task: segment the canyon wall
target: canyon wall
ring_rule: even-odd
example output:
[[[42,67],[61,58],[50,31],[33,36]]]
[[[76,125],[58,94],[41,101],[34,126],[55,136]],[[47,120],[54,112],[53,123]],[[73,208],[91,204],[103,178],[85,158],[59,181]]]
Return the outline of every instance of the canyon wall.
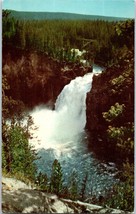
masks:
[[[64,62],[60,62],[52,58],[45,54],[34,52],[30,52],[18,50],[15,50],[9,50],[3,51],[3,75],[6,75],[10,89],[8,92],[8,95],[12,96],[13,99],[23,101],[25,105],[32,107],[39,104],[44,104],[50,101],[55,101],[57,97],[65,85],[69,83],[73,79],[78,76],[82,76],[87,72],[92,70],[91,67],[84,67],[80,64]]]

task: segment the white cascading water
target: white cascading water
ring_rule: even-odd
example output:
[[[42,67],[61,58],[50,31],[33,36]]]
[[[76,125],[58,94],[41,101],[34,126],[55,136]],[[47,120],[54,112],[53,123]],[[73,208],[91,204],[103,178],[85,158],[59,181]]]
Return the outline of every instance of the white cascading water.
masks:
[[[36,149],[45,148],[55,148],[55,146],[62,146],[66,143],[74,141],[77,141],[80,135],[78,134],[83,133],[86,122],[86,98],[87,92],[89,92],[91,88],[93,73],[89,73],[91,74],[88,74],[83,77],[78,77],[70,82],[70,84],[66,85],[59,96],[58,97],[55,106],[55,110],[52,110],[45,107],[37,107],[32,114],[31,114],[34,120],[34,124],[37,126],[37,130],[34,130],[33,135],[35,142],[33,141],[34,145]]]
[[[48,107],[44,106],[40,106],[34,109],[34,111],[30,113],[33,118],[34,124],[37,128],[33,130],[33,138],[30,143],[36,148],[40,157],[36,162],[39,171],[46,173],[50,176],[51,171],[51,167],[53,162],[56,157],[61,164],[63,171],[64,178],[66,183],[68,182],[68,175],[70,175],[73,170],[76,170],[78,177],[78,184],[80,185],[86,173],[88,173],[87,194],[88,195],[96,194],[97,196],[105,194],[106,189],[111,187],[117,181],[114,177],[116,170],[116,168],[111,165],[112,169],[112,173],[107,171],[109,165],[104,165],[106,172],[100,172],[100,170],[102,163],[95,159],[93,153],[88,150],[87,145],[87,135],[84,130],[86,123],[86,98],[87,94],[91,89],[93,76],[95,72],[100,73],[101,68],[97,66],[94,66],[93,73],[89,73],[82,77],[78,77],[73,80],[67,85],[64,88],[58,97],[55,104],[55,110],[53,110]]]

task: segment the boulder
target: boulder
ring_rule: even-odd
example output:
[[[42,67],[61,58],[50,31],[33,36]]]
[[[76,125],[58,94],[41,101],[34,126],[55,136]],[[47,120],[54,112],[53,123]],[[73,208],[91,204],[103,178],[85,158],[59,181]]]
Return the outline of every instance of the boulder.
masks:
[[[13,178],[5,178],[5,176],[2,180],[3,186],[10,186],[10,188],[3,188],[2,193],[2,209],[3,213],[56,213],[99,213],[108,213],[108,214],[112,213],[125,214],[126,212],[120,210],[112,209],[107,207],[105,208],[97,205],[86,203],[79,201],[74,201],[69,199],[59,198],[57,195],[48,193],[35,189],[33,189],[31,185],[26,185],[25,183]]]

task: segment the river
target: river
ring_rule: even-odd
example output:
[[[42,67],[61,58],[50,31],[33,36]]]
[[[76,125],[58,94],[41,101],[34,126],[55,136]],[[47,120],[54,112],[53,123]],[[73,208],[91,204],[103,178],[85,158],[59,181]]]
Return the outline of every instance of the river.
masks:
[[[93,152],[88,151],[88,136],[85,130],[86,120],[86,100],[87,92],[91,91],[93,77],[94,73],[100,73],[102,69],[98,66],[94,65],[93,73],[89,73],[82,77],[78,77],[73,80],[67,85],[63,89],[56,101],[55,106],[55,110],[53,110],[45,105],[46,106],[38,106],[30,113],[34,121],[34,127],[37,127],[33,132],[33,138],[30,142],[35,148],[38,152],[40,158],[36,162],[39,172],[46,173],[49,177],[51,173],[51,167],[54,159],[58,159],[61,165],[63,172],[64,179],[64,183],[68,184],[67,183],[72,172],[75,172],[77,175],[77,181],[79,188],[81,188],[81,184],[86,174],[88,175],[87,179],[86,194],[89,198],[94,195],[97,197],[101,195],[104,196],[107,192],[114,184],[118,182],[118,179],[116,179],[116,175],[118,171],[114,163],[106,163],[105,161],[101,162],[97,160]]]

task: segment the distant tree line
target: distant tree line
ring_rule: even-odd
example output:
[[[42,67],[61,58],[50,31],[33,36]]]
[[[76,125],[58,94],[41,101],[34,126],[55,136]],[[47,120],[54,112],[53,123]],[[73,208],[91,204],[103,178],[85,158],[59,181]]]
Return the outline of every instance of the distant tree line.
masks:
[[[93,60],[100,61],[107,65],[114,62],[118,60],[117,56],[117,52],[121,45],[129,45],[128,41],[128,37],[132,36],[133,40],[133,35],[129,34],[129,28],[127,36],[118,38],[119,31],[117,27],[117,23],[121,25],[125,22],[112,22],[98,20],[92,21],[85,20],[81,21],[71,20],[33,20],[29,21],[19,20],[12,18],[8,15],[8,11],[3,10],[3,47],[8,46],[17,47],[26,50],[35,50],[41,52],[47,53],[48,55],[61,61],[63,60],[70,61],[74,60],[74,57],[72,57],[70,52],[71,48],[77,48],[81,50],[85,49],[88,53],[89,57]],[[126,21],[126,25],[133,25],[135,21],[130,20]]]

